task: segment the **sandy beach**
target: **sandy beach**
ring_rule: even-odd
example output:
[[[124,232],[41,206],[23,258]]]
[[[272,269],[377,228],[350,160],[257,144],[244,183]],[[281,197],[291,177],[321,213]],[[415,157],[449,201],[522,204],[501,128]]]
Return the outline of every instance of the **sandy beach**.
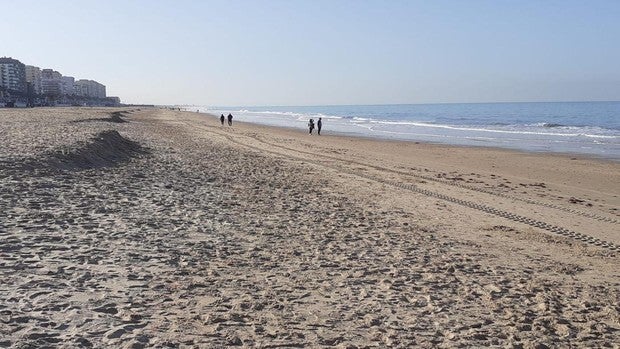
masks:
[[[288,348],[620,348],[620,163],[578,156],[525,153],[496,149],[460,147],[335,136],[325,123],[321,137],[305,131],[236,123],[223,127],[215,116],[162,109],[40,108],[0,111],[0,348],[223,348],[227,347]]]

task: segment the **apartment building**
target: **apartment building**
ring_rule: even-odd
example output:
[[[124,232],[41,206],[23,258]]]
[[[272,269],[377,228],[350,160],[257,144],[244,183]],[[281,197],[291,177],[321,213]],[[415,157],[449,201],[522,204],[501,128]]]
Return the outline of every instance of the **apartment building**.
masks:
[[[43,95],[54,96],[58,96],[62,95],[62,75],[58,72],[51,69],[43,69],[41,72],[41,91]]]
[[[75,79],[74,77],[66,76],[62,76],[61,79],[61,94],[64,96],[72,96],[76,94],[75,91]]]
[[[24,93],[27,91],[26,78],[25,65],[18,60],[8,57],[0,57],[0,86],[3,90],[11,92]]]
[[[106,98],[106,90],[105,86],[95,81],[91,80],[82,79],[75,81],[75,95],[80,96],[94,98]]]
[[[26,82],[30,84],[32,87],[32,92],[35,94],[41,94],[41,70],[39,67],[28,65],[26,65],[25,68],[26,78]]]

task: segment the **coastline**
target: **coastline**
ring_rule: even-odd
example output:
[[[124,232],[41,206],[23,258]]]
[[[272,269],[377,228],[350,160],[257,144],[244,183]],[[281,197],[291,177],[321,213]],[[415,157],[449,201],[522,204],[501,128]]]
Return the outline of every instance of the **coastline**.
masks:
[[[0,329],[2,346],[63,344],[125,347],[176,346],[407,347],[561,346],[610,347],[619,342],[620,254],[620,191],[620,163],[566,155],[526,153],[503,149],[453,146],[331,135],[327,126],[321,136],[307,135],[305,131],[237,122],[223,127],[215,116],[158,109],[65,108],[0,111],[0,190],[2,214],[0,268]]]
[[[617,108],[620,102],[590,102],[583,103],[487,103],[431,105],[327,106],[285,107],[232,107],[219,110],[208,107],[200,107],[196,110],[216,114],[232,112],[239,120],[259,124],[284,127],[290,126],[304,128],[308,119],[322,117],[331,131],[349,135],[386,139],[413,141],[461,146],[490,147],[540,153],[580,154],[619,161],[620,153],[618,138]]]
[[[583,160],[589,160],[615,163],[620,162],[620,158],[591,154],[574,152],[537,151],[487,145],[464,145],[418,140],[392,139],[369,135],[363,135],[352,132],[332,131],[328,128],[323,128],[323,132],[329,132],[321,136],[326,136],[348,138],[381,142],[411,144],[421,144],[431,146],[443,147],[447,150],[452,148],[456,148],[488,150],[502,152],[504,151],[511,154],[534,155],[566,157],[572,160],[578,159]],[[305,135],[307,130],[299,127],[289,126],[268,125],[244,121],[235,121],[235,124],[245,124],[252,126],[295,131]],[[216,115],[204,112],[199,112],[206,117],[220,118]]]
[[[275,132],[290,138],[305,137],[300,139],[311,142],[315,146],[327,143],[328,146],[341,146],[348,143],[363,143],[365,150],[372,150],[383,156],[389,156],[393,148],[388,149],[382,153],[377,151],[383,148],[383,144],[393,147],[407,147],[411,153],[423,156],[415,160],[422,160],[428,163],[439,163],[445,166],[468,166],[471,160],[476,162],[475,168],[485,163],[479,163],[486,159],[507,167],[514,164],[513,156],[517,158],[519,163],[530,161],[536,161],[522,175],[529,174],[532,168],[545,168],[549,163],[549,159],[553,162],[577,162],[582,164],[584,168],[608,168],[611,173],[620,170],[619,161],[612,158],[607,158],[589,154],[577,153],[539,152],[488,146],[457,145],[433,142],[387,139],[369,136],[330,131],[328,127],[324,127],[321,136],[314,134],[309,136],[307,130],[294,127],[275,126],[239,121],[234,121],[235,125],[243,127],[257,133],[268,133]],[[218,116],[207,113],[198,114],[208,119],[206,125],[213,126],[219,126]],[[496,171],[496,164],[490,164],[483,170],[488,171]],[[401,155],[399,161],[407,161],[405,156]],[[505,171],[519,170],[514,166]],[[572,176],[565,178],[569,180]]]

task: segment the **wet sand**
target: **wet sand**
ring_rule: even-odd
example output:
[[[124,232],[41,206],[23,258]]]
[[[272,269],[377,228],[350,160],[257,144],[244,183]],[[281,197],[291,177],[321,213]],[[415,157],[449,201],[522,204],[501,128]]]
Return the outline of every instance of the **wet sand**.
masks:
[[[620,163],[565,155],[534,154],[500,150],[372,140],[331,135],[326,123],[320,137],[295,130],[236,123],[222,127],[217,118],[195,113],[153,109],[58,108],[0,111],[0,347],[218,348],[235,346],[271,348],[468,347],[544,348],[549,347],[620,347]]]

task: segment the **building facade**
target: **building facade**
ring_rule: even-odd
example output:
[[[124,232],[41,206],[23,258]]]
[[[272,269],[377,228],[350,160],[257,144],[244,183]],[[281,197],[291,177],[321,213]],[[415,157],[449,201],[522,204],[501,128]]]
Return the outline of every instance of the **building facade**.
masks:
[[[105,98],[106,102],[105,105],[107,106],[116,107],[121,105],[121,101],[119,97],[113,96],[109,97],[107,97]]]
[[[41,72],[41,94],[49,96],[62,96],[62,75],[58,72],[51,69],[43,69]]]
[[[106,90],[105,86],[93,80],[88,80],[83,79],[75,81],[75,94],[78,96],[93,98],[106,98]]]
[[[74,77],[66,76],[62,76],[61,79],[61,94],[64,96],[71,96],[75,95],[75,81]]]
[[[0,86],[4,91],[16,93],[27,93],[27,87],[25,65],[18,60],[7,57],[0,57]]]
[[[41,90],[41,70],[39,67],[27,65],[25,66],[26,78],[26,82],[30,84],[32,86],[32,90],[35,94],[39,95],[42,93]]]

